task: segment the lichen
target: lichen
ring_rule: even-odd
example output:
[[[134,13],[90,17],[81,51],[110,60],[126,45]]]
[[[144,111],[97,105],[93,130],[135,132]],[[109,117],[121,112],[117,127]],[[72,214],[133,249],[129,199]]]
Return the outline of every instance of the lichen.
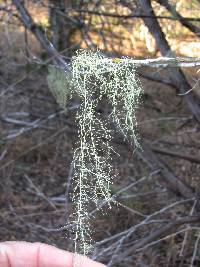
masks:
[[[58,84],[51,78],[50,82],[54,81],[55,87],[52,91],[58,102],[63,106],[66,100],[66,96],[70,91],[70,95],[76,94],[80,97],[82,102],[77,114],[76,119],[79,126],[77,147],[74,152],[72,185],[73,189],[71,194],[71,199],[74,204],[74,211],[71,215],[69,224],[74,226],[72,230],[75,234],[74,240],[75,246],[75,252],[80,253],[85,255],[89,253],[92,247],[92,231],[90,226],[91,214],[90,215],[91,208],[98,208],[101,201],[105,201],[109,204],[111,200],[110,185],[115,178],[110,161],[113,148],[111,144],[112,133],[108,126],[108,121],[112,120],[125,138],[130,138],[137,148],[139,145],[137,130],[136,112],[140,102],[141,88],[139,81],[136,74],[136,66],[130,62],[117,59],[113,59],[105,58],[102,53],[84,50],[80,50],[73,56],[71,64],[72,74],[71,89],[66,91],[64,84],[61,89],[57,89],[60,85],[61,79]],[[107,121],[96,112],[97,106],[105,95],[113,108]]]

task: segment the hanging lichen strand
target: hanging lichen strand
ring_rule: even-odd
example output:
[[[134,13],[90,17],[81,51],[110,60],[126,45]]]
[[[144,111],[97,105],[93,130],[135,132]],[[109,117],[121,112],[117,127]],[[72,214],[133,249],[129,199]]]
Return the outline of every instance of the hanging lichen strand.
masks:
[[[95,71],[96,62],[95,57],[88,53],[85,52],[78,55],[72,59],[72,81],[74,93],[77,93],[82,99],[82,103],[77,115],[77,119],[79,126],[78,147],[74,154],[74,173],[72,181],[73,189],[72,196],[72,200],[75,205],[75,211],[72,216],[75,220],[73,222],[75,226],[75,251],[79,253],[86,254],[90,251],[92,242],[91,237],[92,232],[90,226],[91,215],[89,214],[92,208],[98,207],[100,199],[103,199],[109,203],[111,197],[109,189],[109,186],[113,177],[111,176],[112,169],[109,160],[111,156],[111,134],[106,126],[106,122],[101,119],[96,111],[97,105],[102,96],[97,93],[100,79]]]
[[[135,67],[131,62],[118,59],[110,59],[106,58],[99,52],[95,52],[80,50],[72,59],[71,67],[72,73],[71,89],[70,94],[78,94],[82,98],[82,103],[77,114],[77,120],[79,127],[79,138],[77,147],[74,153],[73,165],[74,169],[72,180],[73,191],[70,195],[75,208],[70,220],[69,224],[74,226],[72,230],[75,235],[74,241],[75,245],[75,252],[87,255],[92,247],[92,240],[91,236],[92,232],[90,225],[91,215],[90,213],[92,209],[97,208],[104,202],[110,203],[111,199],[110,191],[109,187],[114,178],[112,168],[110,164],[111,154],[111,132],[108,128],[105,119],[100,116],[96,110],[99,102],[105,95],[112,106],[112,110],[109,115],[107,122],[112,120],[125,138],[129,138],[135,146],[139,146],[137,132],[136,111],[139,104],[141,92],[141,88],[135,72]],[[53,94],[59,96],[58,101],[63,104],[60,95],[64,90],[65,84],[58,92]],[[66,99],[67,92],[63,92],[63,99]]]

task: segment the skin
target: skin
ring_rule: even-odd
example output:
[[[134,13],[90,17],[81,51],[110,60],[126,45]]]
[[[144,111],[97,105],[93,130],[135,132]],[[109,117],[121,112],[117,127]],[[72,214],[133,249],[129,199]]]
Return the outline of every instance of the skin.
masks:
[[[105,265],[95,262],[86,257],[68,252],[46,244],[38,243],[31,243],[19,241],[15,242],[16,241],[8,241],[6,242],[0,242],[0,267],[76,267],[105,267]]]

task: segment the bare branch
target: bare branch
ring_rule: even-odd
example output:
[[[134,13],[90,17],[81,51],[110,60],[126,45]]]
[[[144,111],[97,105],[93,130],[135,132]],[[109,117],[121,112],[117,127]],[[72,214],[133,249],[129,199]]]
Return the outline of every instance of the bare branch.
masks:
[[[137,14],[123,15],[112,13],[105,12],[101,12],[93,10],[77,9],[76,10],[77,12],[89,14],[100,16],[110,17],[122,19],[140,18],[144,18],[159,19],[176,20],[174,21],[178,20],[179,22],[179,18],[175,17],[165,16],[157,16],[145,15],[141,13]],[[200,21],[200,18],[186,17],[187,18],[182,17],[182,20],[185,21]]]
[[[157,153],[164,155],[168,155],[174,157],[182,159],[187,160],[194,163],[200,164],[200,159],[198,157],[190,156],[192,155],[182,154],[175,152],[164,149],[162,149],[154,147],[154,148],[151,149]]]
[[[42,46],[53,59],[55,63],[65,69],[68,74],[70,73],[70,71],[69,67],[66,62],[62,58],[53,46],[46,38],[42,29],[35,23],[25,7],[24,6],[21,1],[17,0],[12,0],[13,3],[16,7],[21,16],[21,19],[25,27],[31,31],[36,37]]]
[[[138,70],[137,72],[139,76],[145,79],[157,82],[163,84],[165,84],[173,88],[178,89],[174,84],[174,83],[171,82],[169,78],[163,77],[158,73],[154,73],[152,74],[147,72],[143,73],[142,71]]]
[[[159,57],[155,59],[148,59],[138,60],[140,59],[116,58],[108,59],[106,58],[101,60],[102,65],[102,67],[104,63],[107,64],[117,64],[119,63],[124,64],[122,63],[132,64],[136,66],[137,67],[143,66],[154,67],[158,68],[161,67],[169,67],[173,68],[182,67],[195,67],[200,66],[200,58],[182,57]]]
[[[192,216],[184,217],[177,219],[166,225],[161,227],[150,234],[148,232],[148,235],[142,239],[130,248],[125,251],[121,256],[123,258],[127,257],[135,251],[136,251],[144,247],[155,240],[164,236],[170,233],[176,228],[179,226],[190,223],[198,223],[200,220],[200,215],[196,215],[198,216]]]
[[[186,199],[189,198],[194,198],[196,194],[194,190],[173,173],[173,172],[167,165],[167,164],[160,160],[155,154],[149,146],[144,140],[141,141],[142,147],[142,149],[137,149],[135,152],[140,159],[143,160],[152,171],[159,171],[168,187],[169,188],[174,192],[179,195],[180,195]],[[132,143],[132,140],[128,140],[128,137],[125,141],[126,146],[127,145],[128,149],[135,150]],[[118,135],[124,139],[124,137],[119,128],[118,130]],[[110,122],[112,126],[116,128],[116,125],[112,122]]]
[[[158,0],[158,3],[165,7],[174,17],[175,19],[179,20],[180,23],[187,28],[192,32],[196,34],[196,36],[200,37],[200,28],[195,25],[192,24],[181,15],[167,0]],[[200,21],[199,19],[196,21]],[[192,21],[191,19],[190,21]]]
[[[165,181],[172,191],[173,191],[181,195],[185,198],[191,198],[195,196],[195,193],[193,189],[187,185],[179,178],[173,173],[167,165],[159,160],[147,144],[143,141],[142,147],[143,151],[136,151],[137,155],[149,166],[151,170],[157,170],[159,169],[162,176],[165,180]]]

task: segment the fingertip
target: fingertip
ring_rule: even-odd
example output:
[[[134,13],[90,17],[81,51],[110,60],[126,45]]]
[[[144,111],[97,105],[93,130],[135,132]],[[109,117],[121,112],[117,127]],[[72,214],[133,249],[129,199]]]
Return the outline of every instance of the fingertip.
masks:
[[[64,267],[107,267],[100,263],[93,261],[87,257],[82,255],[76,254],[63,250],[57,248],[53,246],[41,243],[35,242],[37,243],[32,243],[21,241],[8,241],[4,242],[0,242],[0,267],[12,267],[14,266],[27,267],[27,263],[31,267]]]
[[[73,254],[73,267],[107,267],[104,264],[97,262],[94,261],[85,256],[77,254]]]
[[[35,256],[36,250],[34,252],[34,248],[33,248],[31,243],[23,241],[7,241],[3,242],[0,242],[0,267],[5,267],[22,266],[26,263],[29,262],[31,267],[36,267],[34,260]]]

